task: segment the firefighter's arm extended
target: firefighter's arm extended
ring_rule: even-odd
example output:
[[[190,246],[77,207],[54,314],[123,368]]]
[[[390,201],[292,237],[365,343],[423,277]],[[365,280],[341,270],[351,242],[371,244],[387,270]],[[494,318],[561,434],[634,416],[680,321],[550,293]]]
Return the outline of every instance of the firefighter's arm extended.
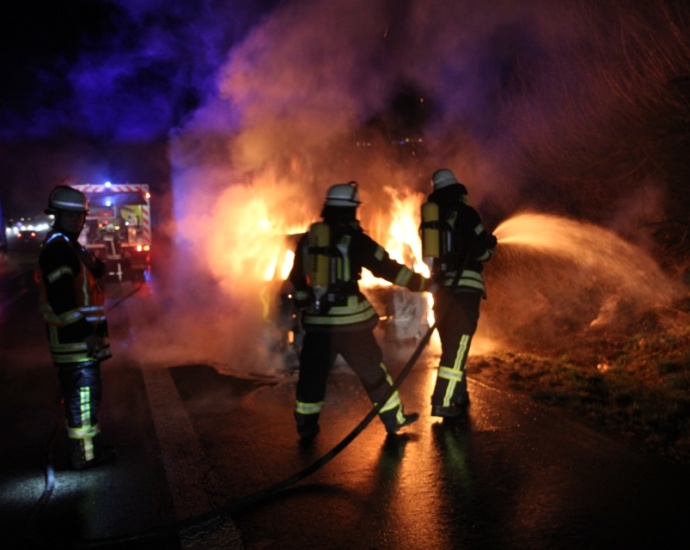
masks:
[[[497,240],[495,236],[489,233],[484,226],[476,210],[468,206],[467,211],[461,218],[464,222],[459,226],[464,235],[460,235],[461,242],[467,242],[467,247],[466,251],[469,257],[482,262],[489,261],[497,244]]]
[[[425,290],[433,295],[436,295],[439,291],[440,290],[444,288],[443,286],[436,282],[431,280],[432,279],[426,279],[425,288]]]
[[[365,235],[361,235],[365,239],[361,248],[363,254],[362,265],[368,269],[376,276],[384,279],[396,285],[405,287],[412,291],[417,292],[428,291],[432,282],[420,274],[390,258],[388,252],[380,245]]]

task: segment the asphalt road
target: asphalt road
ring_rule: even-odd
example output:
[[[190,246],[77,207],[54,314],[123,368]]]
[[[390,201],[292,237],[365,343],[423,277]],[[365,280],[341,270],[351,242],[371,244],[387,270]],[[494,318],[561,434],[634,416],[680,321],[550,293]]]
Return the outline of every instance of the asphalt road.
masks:
[[[431,351],[422,356],[400,389],[407,411],[420,411],[421,419],[398,436],[388,437],[377,418],[332,459],[332,450],[365,418],[371,407],[352,372],[339,365],[331,376],[320,436],[310,445],[299,444],[292,416],[296,375],[286,370],[259,374],[238,370],[236,356],[225,365],[200,363],[198,353],[181,353],[166,322],[172,313],[157,299],[155,281],[140,288],[127,282],[108,285],[114,358],[103,366],[105,396],[101,416],[102,431],[118,452],[117,462],[78,474],[67,469],[57,381],[49,358],[31,279],[24,271],[5,269],[0,280],[0,488],[1,548],[220,548],[269,549],[586,548],[687,548],[687,520],[690,514],[690,470],[593,432],[523,398],[470,379],[472,403],[467,421],[446,424],[427,415],[436,358]],[[395,375],[414,348],[403,348],[389,364]],[[49,497],[45,495],[47,464],[55,470],[55,486]]]

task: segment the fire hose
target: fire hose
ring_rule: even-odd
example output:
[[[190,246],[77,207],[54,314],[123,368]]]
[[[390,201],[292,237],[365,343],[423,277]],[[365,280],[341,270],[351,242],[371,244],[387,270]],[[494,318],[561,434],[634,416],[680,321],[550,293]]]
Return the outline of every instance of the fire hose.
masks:
[[[106,314],[110,312],[138,292],[142,289],[145,283],[141,282],[137,287],[108,307],[105,312]]]
[[[324,466],[341,452],[364,430],[406,378],[428,344],[439,321],[445,314],[448,309],[447,303],[419,342],[416,348],[384,396],[355,427],[338,443],[330,450],[304,469],[272,485],[238,500],[205,513],[157,527],[123,535],[93,539],[69,540],[62,540],[51,537],[50,540],[42,538],[33,528],[33,524],[39,512],[48,501],[55,487],[55,475],[52,463],[52,448],[57,430],[57,426],[49,444],[48,457],[45,474],[45,487],[43,493],[32,509],[28,517],[29,535],[34,543],[44,547],[77,549],[114,547],[121,544],[156,539],[179,532],[224,516],[230,516],[270,498],[311,475]],[[456,284],[462,269],[457,271]]]

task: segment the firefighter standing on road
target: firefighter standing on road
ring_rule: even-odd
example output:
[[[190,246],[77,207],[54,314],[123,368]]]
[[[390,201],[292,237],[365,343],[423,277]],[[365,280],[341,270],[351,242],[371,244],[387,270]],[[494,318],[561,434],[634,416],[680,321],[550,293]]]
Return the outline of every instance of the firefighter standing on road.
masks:
[[[52,359],[57,368],[67,426],[70,460],[73,468],[79,470],[115,459],[114,451],[102,443],[97,418],[102,392],[100,369],[100,362],[111,357],[104,308],[104,296],[96,280],[104,275],[105,265],[78,242],[88,209],[87,198],[82,192],[67,186],[58,186],[50,193],[46,213],[55,214],[55,222],[42,245],[37,275],[40,291],[40,306],[46,325]]]
[[[433,189],[422,209],[422,229],[423,252],[424,258],[432,258],[431,278],[442,290],[435,293],[434,308],[442,349],[435,386],[432,396],[432,416],[454,418],[463,414],[469,402],[465,366],[472,338],[477,328],[481,299],[486,298],[485,285],[482,275],[483,263],[490,258],[497,243],[496,238],[486,231],[476,210],[467,204],[467,191],[464,185],[458,182],[453,172],[447,169],[438,169],[431,177]]]
[[[322,220],[313,224],[297,245],[294,263],[289,279],[294,286],[295,303],[301,311],[305,335],[300,356],[300,367],[296,393],[296,405],[294,413],[298,434],[304,439],[314,438],[319,432],[318,418],[323,407],[328,375],[339,353],[359,377],[372,402],[377,404],[391,388],[392,381],[382,360],[382,352],[372,331],[378,322],[378,315],[371,304],[361,292],[358,284],[363,266],[377,276],[414,291],[424,291],[428,286],[429,280],[391,259],[383,248],[363,232],[357,219],[356,210],[360,203],[356,182],[345,184],[335,184],[329,188],[321,214]],[[396,390],[380,409],[379,416],[389,435],[419,419],[417,413],[405,414],[399,395]]]

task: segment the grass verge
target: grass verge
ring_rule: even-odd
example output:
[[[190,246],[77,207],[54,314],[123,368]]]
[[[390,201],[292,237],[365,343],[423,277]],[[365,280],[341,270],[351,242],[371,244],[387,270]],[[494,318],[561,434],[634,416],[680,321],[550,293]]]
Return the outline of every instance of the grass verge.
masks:
[[[536,352],[504,352],[472,357],[468,364],[468,374],[480,380],[501,385],[512,391],[528,395],[535,401],[560,408],[571,417],[585,422],[604,432],[640,442],[648,449],[678,461],[690,463],[690,297],[686,297],[670,307],[642,313],[634,319],[627,319],[625,327],[588,329],[572,336],[570,345]]]

